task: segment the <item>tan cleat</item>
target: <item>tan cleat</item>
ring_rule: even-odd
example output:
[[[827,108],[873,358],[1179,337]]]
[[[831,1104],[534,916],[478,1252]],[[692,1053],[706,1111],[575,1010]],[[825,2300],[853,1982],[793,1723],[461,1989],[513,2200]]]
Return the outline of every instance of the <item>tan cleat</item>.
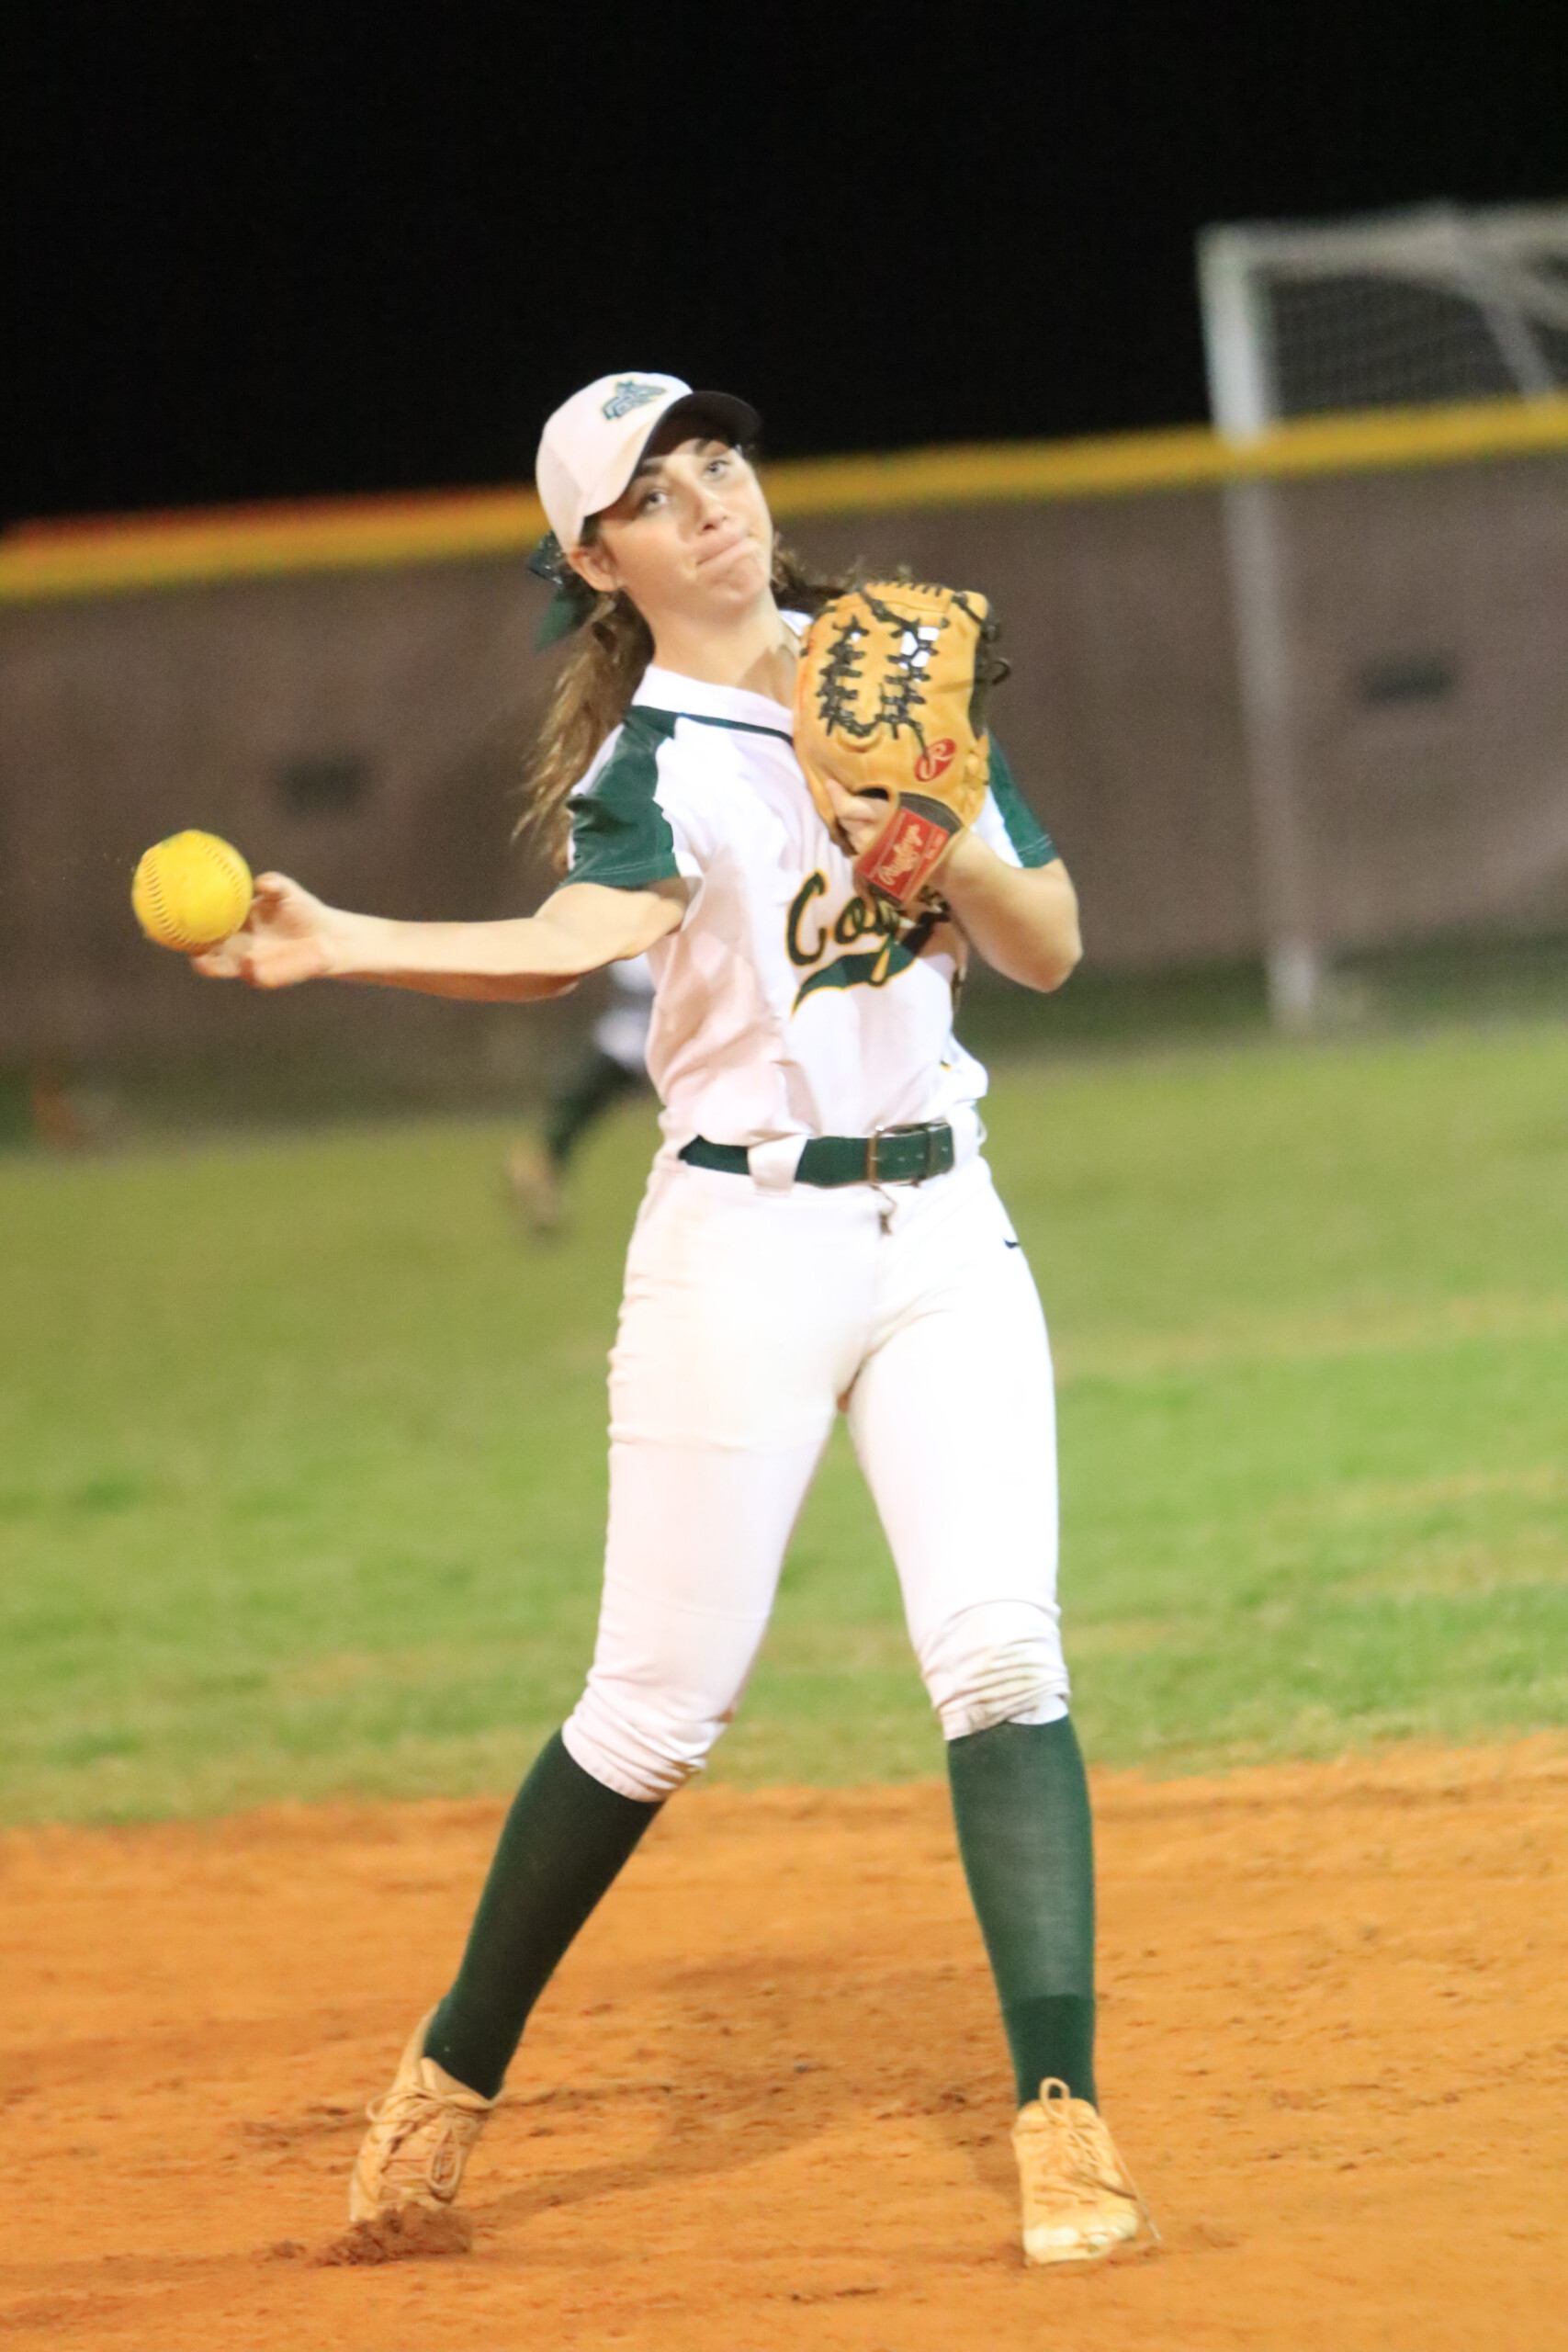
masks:
[[[1071,2096],[1065,2082],[1051,2078],[1042,2083],[1040,2099],[1021,2109],[1011,2135],[1021,2187],[1023,2246],[1026,2262],[1034,2266],[1096,2261],[1143,2235],[1157,2242],[1158,2233],[1095,2107]]]
[[[457,2195],[467,2159],[496,2102],[463,2086],[423,2052],[425,2036],[434,2013],[433,2009],[416,2028],[401,2056],[391,2088],[366,2109],[372,2125],[358,2152],[350,2185],[349,2215],[351,2222],[369,2222],[410,2204],[449,2208]]]

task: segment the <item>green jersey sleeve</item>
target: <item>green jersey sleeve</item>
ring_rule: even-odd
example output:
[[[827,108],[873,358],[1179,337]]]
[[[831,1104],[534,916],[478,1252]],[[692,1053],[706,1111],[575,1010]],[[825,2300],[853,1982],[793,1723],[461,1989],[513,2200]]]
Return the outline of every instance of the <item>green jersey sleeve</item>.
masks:
[[[674,831],[659,797],[660,751],[673,738],[675,715],[634,706],[624,722],[610,755],[570,800],[571,833],[569,880],[629,889],[640,888],[681,874]]]
[[[1000,745],[993,735],[990,743],[990,796],[1008,842],[1020,865],[1027,868],[1043,866],[1055,859],[1059,852],[1021,794]]]

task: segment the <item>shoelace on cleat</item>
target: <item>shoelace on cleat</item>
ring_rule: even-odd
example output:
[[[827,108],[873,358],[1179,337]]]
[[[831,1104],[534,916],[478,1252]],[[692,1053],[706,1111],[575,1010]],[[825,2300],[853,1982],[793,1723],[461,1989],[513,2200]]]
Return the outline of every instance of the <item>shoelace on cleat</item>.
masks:
[[[1131,2199],[1154,2242],[1161,2244],[1160,2233],[1143,2196],[1102,2121],[1091,2108],[1092,2121],[1078,2118],[1068,2086],[1055,2077],[1042,2082],[1039,2105],[1048,2128],[1045,2137],[1031,2132],[1024,2144],[1042,2161],[1047,2186],[1090,2185]]]
[[[433,2125],[438,2128],[434,2142],[420,2170],[436,2195],[457,2185],[466,2155],[486,2120],[484,2112],[471,2113],[455,2107],[419,2083],[397,2086],[367,2107],[367,2118],[383,2137],[383,2171],[403,2155],[409,2141],[419,2132]]]

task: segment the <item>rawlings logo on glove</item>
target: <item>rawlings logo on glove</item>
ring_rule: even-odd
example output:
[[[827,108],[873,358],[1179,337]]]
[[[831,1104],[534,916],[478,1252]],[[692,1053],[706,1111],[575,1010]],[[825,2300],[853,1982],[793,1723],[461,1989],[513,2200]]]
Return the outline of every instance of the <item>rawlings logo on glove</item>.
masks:
[[[802,647],[795,699],[795,745],[817,808],[842,842],[826,778],[846,792],[888,802],[887,824],[853,862],[856,883],[905,911],[933,897],[933,876],[959,834],[981,811],[988,784],[989,749],[984,717],[988,688],[1006,672],[994,651],[996,631],[985,596],[921,584],[875,581],[833,599],[814,620]]]

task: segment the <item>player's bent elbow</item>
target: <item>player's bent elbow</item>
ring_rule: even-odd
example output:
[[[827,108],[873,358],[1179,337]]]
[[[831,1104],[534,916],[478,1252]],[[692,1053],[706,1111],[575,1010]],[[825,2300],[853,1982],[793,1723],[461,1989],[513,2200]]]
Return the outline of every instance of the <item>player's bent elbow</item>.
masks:
[[[1080,933],[1075,921],[1070,940],[1064,942],[1052,967],[1051,976],[1043,984],[1045,992],[1051,992],[1063,986],[1081,963],[1084,951]]]
[[[1083,950],[1077,898],[1065,867],[1057,858],[1030,878],[1040,896],[1033,938],[1032,969],[1022,977],[1026,984],[1041,992],[1052,992],[1062,986],[1081,961]]]
[[[1063,986],[1071,976],[1080,959],[1076,956],[1071,958],[1037,966],[1029,973],[1010,975],[1035,993],[1054,993]]]
[[[1026,968],[1015,968],[1007,976],[1039,993],[1052,993],[1065,984],[1082,960],[1083,949],[1081,936],[1075,913],[1068,922],[1057,926],[1050,938],[1037,942]]]

